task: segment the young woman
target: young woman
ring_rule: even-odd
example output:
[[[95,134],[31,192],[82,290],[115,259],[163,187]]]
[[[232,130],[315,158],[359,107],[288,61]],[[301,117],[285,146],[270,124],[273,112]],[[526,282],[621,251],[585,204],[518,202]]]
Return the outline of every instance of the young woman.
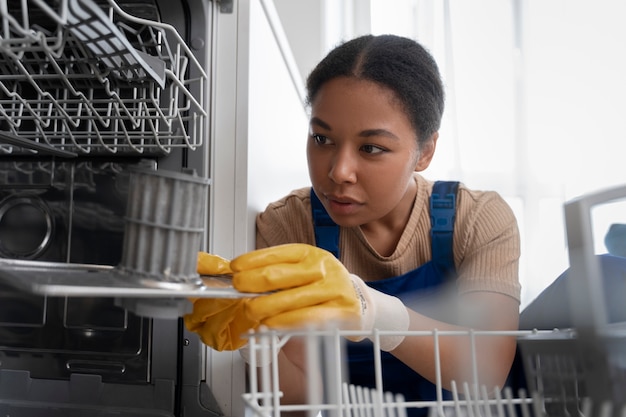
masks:
[[[270,295],[244,300],[222,302],[229,312],[206,301],[196,301],[193,314],[186,317],[187,327],[199,333],[205,342],[216,349],[236,349],[246,342],[237,335],[260,324],[281,328],[299,326],[312,321],[339,320],[346,328],[364,330],[457,330],[462,329],[517,330],[520,289],[518,278],[519,235],[514,215],[502,198],[494,192],[473,191],[458,183],[436,184],[418,174],[429,166],[435,151],[444,104],[444,92],[437,65],[429,53],[419,44],[404,37],[368,35],[346,42],[329,53],[310,74],[307,83],[310,117],[307,152],[311,186],[297,190],[269,206],[257,219],[257,250],[227,262],[212,256],[199,273],[211,273],[215,265],[233,269],[233,285],[241,291],[276,291]],[[509,336],[477,337],[475,353],[466,337],[441,337],[440,346],[443,386],[471,380],[473,354],[478,365],[481,383],[490,389],[503,386],[514,356],[516,340]],[[384,352],[384,390],[403,393],[408,400],[435,399],[434,338],[389,336],[380,337],[380,347]],[[307,375],[302,347],[295,340],[282,348],[278,359],[285,402],[303,402]],[[353,338],[348,347],[351,383],[373,386],[371,336]]]

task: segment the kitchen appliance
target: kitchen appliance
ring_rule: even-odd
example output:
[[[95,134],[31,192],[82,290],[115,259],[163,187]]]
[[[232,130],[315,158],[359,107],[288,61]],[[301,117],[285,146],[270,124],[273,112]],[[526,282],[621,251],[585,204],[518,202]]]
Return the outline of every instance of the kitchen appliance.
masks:
[[[201,281],[191,288],[172,287],[166,293],[138,278],[136,258],[124,258],[136,244],[128,241],[129,222],[141,228],[147,226],[129,217],[134,198],[132,180],[136,172],[166,173],[170,177],[192,175],[208,186],[209,68],[213,15],[228,12],[233,3],[196,0],[8,0],[0,3],[0,266],[4,278],[0,287],[0,414],[15,416],[123,415],[127,416],[222,415],[220,408],[202,378],[203,357],[200,344],[188,341],[180,318],[190,296],[233,296],[228,288],[209,290]],[[206,243],[206,211],[191,213],[199,223],[187,230],[200,235],[197,247],[184,248],[191,256]],[[208,195],[205,187],[197,200],[204,211]],[[152,241],[155,252],[164,249],[155,245],[168,239]]]

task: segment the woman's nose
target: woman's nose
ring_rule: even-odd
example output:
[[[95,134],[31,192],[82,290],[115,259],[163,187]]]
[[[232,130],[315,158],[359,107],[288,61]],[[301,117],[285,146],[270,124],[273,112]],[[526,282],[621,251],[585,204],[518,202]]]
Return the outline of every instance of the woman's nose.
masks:
[[[333,159],[329,174],[329,178],[336,183],[352,183],[356,182],[357,176],[357,158],[346,148],[338,150]]]

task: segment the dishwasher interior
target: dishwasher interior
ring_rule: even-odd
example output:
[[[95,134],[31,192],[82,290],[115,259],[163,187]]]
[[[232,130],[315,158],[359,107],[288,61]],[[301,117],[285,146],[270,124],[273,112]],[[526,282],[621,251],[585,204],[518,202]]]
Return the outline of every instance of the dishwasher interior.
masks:
[[[88,281],[122,264],[133,173],[140,170],[190,174],[208,184],[207,151],[210,36],[214,2],[186,0],[8,0],[0,3],[0,257],[6,266],[21,262],[38,267],[29,274],[45,278],[51,267],[93,265],[80,278]],[[200,380],[200,347],[185,342],[179,311],[163,318],[155,314],[166,302],[138,311],[136,303],[86,292],[68,297],[47,292],[22,291],[4,282],[0,284],[0,414],[10,416],[129,415],[220,415],[219,409]],[[21,285],[31,278],[18,269],[12,276]],[[205,188],[199,202],[203,208],[209,196]],[[205,229],[207,213],[197,216]],[[192,257],[201,247],[201,243],[188,251]]]

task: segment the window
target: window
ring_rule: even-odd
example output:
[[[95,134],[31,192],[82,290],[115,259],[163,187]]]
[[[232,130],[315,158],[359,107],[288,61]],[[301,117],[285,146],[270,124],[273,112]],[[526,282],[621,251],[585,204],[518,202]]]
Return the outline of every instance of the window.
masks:
[[[434,163],[423,175],[433,179],[459,179],[473,189],[495,189],[511,204],[518,218],[522,240],[521,281],[523,286],[522,307],[531,301],[568,266],[562,206],[564,202],[576,196],[626,182],[626,173],[623,168],[626,115],[626,49],[623,44],[626,37],[626,3],[619,0],[472,0],[399,0],[391,7],[386,0],[370,0],[371,33],[392,33],[413,37],[429,48],[438,61],[447,89],[447,106]]]

